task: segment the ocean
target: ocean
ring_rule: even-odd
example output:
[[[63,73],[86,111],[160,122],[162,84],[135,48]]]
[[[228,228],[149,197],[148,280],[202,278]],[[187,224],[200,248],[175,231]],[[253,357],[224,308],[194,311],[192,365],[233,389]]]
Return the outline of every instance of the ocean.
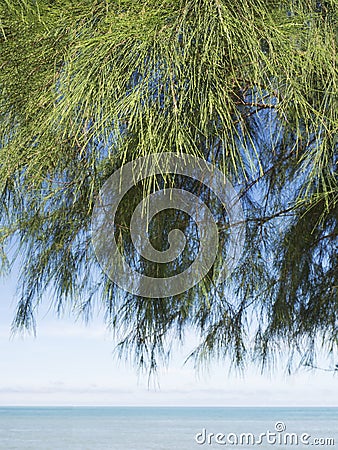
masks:
[[[0,450],[63,450],[67,449],[79,450],[191,450],[230,447],[234,449],[284,449],[318,447],[316,448],[338,450],[338,408],[289,408],[223,407],[0,407]]]

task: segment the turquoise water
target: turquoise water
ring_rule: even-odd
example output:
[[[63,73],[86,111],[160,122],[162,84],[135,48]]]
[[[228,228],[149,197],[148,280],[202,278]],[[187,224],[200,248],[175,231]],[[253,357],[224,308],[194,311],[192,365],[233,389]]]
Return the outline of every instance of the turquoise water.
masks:
[[[338,408],[232,408],[208,407],[92,407],[0,407],[0,449],[54,450],[58,449],[87,450],[99,449],[120,450],[181,450],[225,448],[248,449],[248,448],[267,449],[316,448],[338,450]],[[241,433],[251,433],[255,441],[246,441],[246,437],[239,438]],[[293,441],[287,440],[286,433],[298,434]],[[264,435],[259,441],[259,435],[270,431],[269,440]],[[282,439],[280,443],[276,439]]]

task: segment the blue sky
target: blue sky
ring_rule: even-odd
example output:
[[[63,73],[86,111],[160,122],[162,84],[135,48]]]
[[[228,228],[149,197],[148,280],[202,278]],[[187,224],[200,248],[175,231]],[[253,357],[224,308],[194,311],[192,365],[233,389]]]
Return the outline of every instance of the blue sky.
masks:
[[[10,327],[15,309],[15,290],[17,274],[15,270],[11,276],[1,281],[0,328],[0,405],[214,405],[235,406],[256,405],[260,406],[273,405],[280,406],[313,405],[338,406],[338,377],[331,372],[319,371],[304,371],[291,376],[284,374],[281,369],[271,374],[261,375],[257,369],[250,366],[243,377],[234,373],[229,376],[229,364],[225,362],[211,365],[208,371],[197,374],[192,364],[183,365],[185,358],[193,347],[195,340],[192,334],[188,336],[186,346],[176,349],[173,359],[168,368],[160,371],[157,387],[153,384],[148,388],[147,376],[138,376],[132,365],[119,362],[113,356],[114,343],[108,333],[102,320],[97,316],[88,326],[67,317],[59,319],[46,308],[40,311],[36,338],[31,336],[11,338]],[[330,365],[332,361],[323,361],[323,367]],[[49,299],[45,299],[46,306]]]

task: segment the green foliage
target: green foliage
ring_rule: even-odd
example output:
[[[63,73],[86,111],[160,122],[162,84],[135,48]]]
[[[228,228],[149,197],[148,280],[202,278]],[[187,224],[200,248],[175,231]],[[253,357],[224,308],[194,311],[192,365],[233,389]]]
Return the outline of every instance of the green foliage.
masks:
[[[320,3],[312,1],[209,0],[155,1],[116,0],[94,1],[1,0],[0,7],[0,101],[1,259],[6,262],[6,244],[14,241],[23,256],[19,303],[14,326],[31,328],[34,323],[34,313],[44,294],[52,292],[57,311],[68,309],[89,315],[94,305],[104,308],[106,319],[119,336],[121,353],[133,356],[137,365],[155,369],[159,357],[167,358],[172,339],[183,339],[185,329],[194,328],[202,342],[193,354],[198,359],[229,354],[236,365],[244,365],[247,356],[264,363],[286,343],[292,355],[297,350],[306,363],[313,361],[316,342],[322,340],[324,349],[332,351],[337,348],[338,280],[337,251],[338,196],[337,183],[337,131],[338,123],[337,48],[338,0]],[[158,301],[131,296],[120,291],[100,271],[90,243],[91,212],[100,187],[117,168],[139,156],[164,151],[195,154],[215,163],[239,190],[247,215],[247,244],[241,263],[222,291],[213,286],[210,278],[183,295]],[[119,210],[120,237],[126,252],[135,259],[130,239],[124,231],[137,198],[156,189],[157,184],[187,187],[187,180],[158,177],[136,187]],[[173,227],[175,217],[169,217],[158,234],[159,220],[153,224],[153,239],[159,249],[165,248],[167,232]],[[185,216],[177,216],[178,227],[187,233],[190,251],[196,246],[193,226]],[[222,232],[219,237],[227,244],[226,221],[218,204],[211,198]],[[136,260],[140,270],[149,270],[162,276],[177,267],[144,267]],[[209,193],[192,184],[191,189],[208,199]]]

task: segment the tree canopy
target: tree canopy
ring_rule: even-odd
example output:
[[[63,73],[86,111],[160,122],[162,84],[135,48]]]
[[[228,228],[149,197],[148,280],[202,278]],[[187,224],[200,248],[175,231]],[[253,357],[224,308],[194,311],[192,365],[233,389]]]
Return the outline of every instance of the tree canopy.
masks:
[[[227,355],[236,366],[244,366],[249,359],[264,365],[287,348],[291,358],[298,353],[302,364],[315,364],[316,347],[332,354],[338,347],[338,255],[337,251],[338,205],[337,171],[338,157],[337,47],[338,1],[168,0],[159,1],[111,0],[0,0],[0,172],[1,204],[0,234],[2,270],[9,269],[16,257],[8,250],[12,242],[22,260],[18,305],[13,324],[16,328],[34,328],[34,315],[40,302],[49,298],[58,313],[68,309],[89,318],[93,308],[99,307],[119,339],[118,352],[133,358],[137,366],[155,369],[160,359],[168,357],[173,340],[184,339],[185,330],[194,329],[201,343],[191,354],[198,361]],[[208,204],[216,217],[221,245],[217,261],[203,281],[182,294],[160,299],[145,298],[120,290],[100,268],[91,244],[91,218],[97,195],[107,179],[124,164],[142,156],[164,152],[195,155],[217,166],[238,192],[246,218],[245,250],[232,275],[220,286],[213,286],[212,273],[228,248],[229,228],[225,211],[207,187],[182,175],[164,176],[160,174],[138,183],[127,193],[118,210],[116,232],[123,252],[138,271],[164,277],[190,266],[198,245],[195,224],[183,211],[171,210],[154,216],[149,229],[150,240],[158,251],[168,249],[168,232],[176,227],[185,233],[188,245],[174,264],[160,264],[139,259],[128,231],[133,211],[144,196],[168,185],[192,191]]]

